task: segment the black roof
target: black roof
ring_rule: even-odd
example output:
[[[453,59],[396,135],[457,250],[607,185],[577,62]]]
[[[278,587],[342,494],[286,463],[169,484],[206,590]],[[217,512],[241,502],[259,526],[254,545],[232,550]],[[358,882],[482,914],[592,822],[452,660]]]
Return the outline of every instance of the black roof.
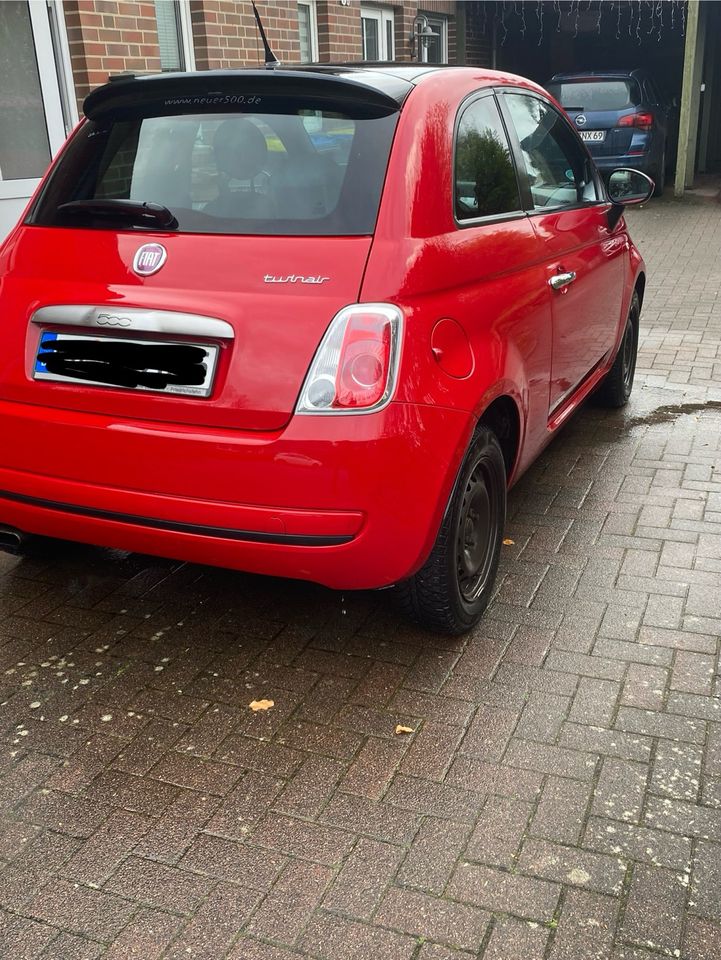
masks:
[[[361,62],[348,62],[290,66],[285,69],[307,72],[327,72],[335,75],[372,74],[384,74],[390,76],[394,76],[412,83],[427,74],[447,69],[449,65],[383,61],[371,62],[365,61]]]
[[[92,91],[84,101],[84,112],[91,120],[111,115],[122,116],[145,105],[162,103],[180,98],[192,98],[196,103],[208,106],[229,101],[225,98],[235,96],[306,95],[320,101],[362,104],[372,109],[390,112],[397,110],[418,80],[424,75],[444,68],[425,64],[398,65],[389,63],[371,65],[365,64],[301,65],[271,69],[252,68],[152,74],[148,75],[121,74],[111,77],[108,83]]]
[[[633,69],[618,69],[596,70],[578,71],[558,73],[551,78],[551,81],[568,80],[577,80],[594,78],[603,79],[614,79],[631,78],[638,79],[648,76],[648,71],[642,68],[635,68]]]

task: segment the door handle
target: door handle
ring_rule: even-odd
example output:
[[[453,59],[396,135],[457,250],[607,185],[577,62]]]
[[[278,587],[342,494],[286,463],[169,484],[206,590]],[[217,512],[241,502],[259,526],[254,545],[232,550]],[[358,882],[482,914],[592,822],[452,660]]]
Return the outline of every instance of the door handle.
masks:
[[[551,277],[548,281],[553,290],[563,290],[573,282],[576,280],[576,274],[573,270],[569,272],[560,273]]]

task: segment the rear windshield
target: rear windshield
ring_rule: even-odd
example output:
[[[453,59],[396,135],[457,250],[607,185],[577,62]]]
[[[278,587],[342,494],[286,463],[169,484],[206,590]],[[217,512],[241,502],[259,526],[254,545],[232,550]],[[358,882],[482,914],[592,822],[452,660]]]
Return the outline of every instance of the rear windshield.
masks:
[[[162,204],[175,216],[178,232],[218,234],[291,235],[365,235],[373,231],[397,114],[357,118],[324,109],[300,109],[284,113],[212,113],[140,117],[110,121],[87,121],[77,133],[31,213],[29,222],[46,226],[79,226],[112,229],[139,229],[130,217],[98,217],[92,206],[71,212],[58,209],[68,202],[121,200]]]
[[[636,80],[630,79],[604,79],[582,80],[551,84],[548,89],[565,109],[576,109],[586,112],[608,110],[620,110],[640,103],[640,91]]]

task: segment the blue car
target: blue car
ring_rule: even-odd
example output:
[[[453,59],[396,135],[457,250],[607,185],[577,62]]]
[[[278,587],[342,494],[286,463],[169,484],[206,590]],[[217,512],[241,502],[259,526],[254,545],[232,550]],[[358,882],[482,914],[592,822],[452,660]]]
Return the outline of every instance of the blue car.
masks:
[[[664,189],[667,164],[672,157],[671,136],[673,105],[667,102],[647,72],[641,69],[556,74],[547,85],[547,89],[560,103],[573,122],[602,174],[606,175],[618,167],[632,167],[648,174],[656,183],[655,196],[661,196]]]

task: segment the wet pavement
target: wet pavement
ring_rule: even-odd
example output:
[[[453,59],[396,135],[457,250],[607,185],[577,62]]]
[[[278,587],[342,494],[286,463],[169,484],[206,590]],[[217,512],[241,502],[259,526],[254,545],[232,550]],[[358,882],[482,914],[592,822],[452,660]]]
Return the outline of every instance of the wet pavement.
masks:
[[[448,641],[417,632],[396,614],[386,593],[342,596],[316,587],[70,545],[28,559],[0,558],[0,958],[276,960],[518,960],[717,960],[721,955],[721,717],[718,660],[721,631],[721,205],[664,200],[628,217],[649,268],[636,387],[630,406],[618,413],[587,407],[572,421],[513,491],[498,593],[481,626],[468,638]],[[265,698],[275,705],[256,712],[248,704]]]

